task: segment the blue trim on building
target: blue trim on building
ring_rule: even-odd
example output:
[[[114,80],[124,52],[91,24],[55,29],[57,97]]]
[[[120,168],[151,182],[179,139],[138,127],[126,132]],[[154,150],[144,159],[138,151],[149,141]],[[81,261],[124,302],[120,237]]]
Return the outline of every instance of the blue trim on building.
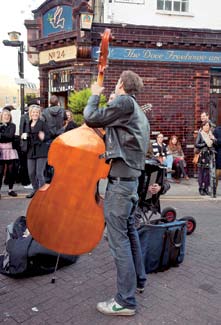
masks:
[[[196,63],[217,64],[221,64],[221,52],[192,51],[184,50],[171,50],[140,48],[113,47],[109,47],[109,59],[116,60],[124,60],[145,61],[168,62],[191,63]],[[92,59],[98,59],[98,53],[99,47],[92,47]]]

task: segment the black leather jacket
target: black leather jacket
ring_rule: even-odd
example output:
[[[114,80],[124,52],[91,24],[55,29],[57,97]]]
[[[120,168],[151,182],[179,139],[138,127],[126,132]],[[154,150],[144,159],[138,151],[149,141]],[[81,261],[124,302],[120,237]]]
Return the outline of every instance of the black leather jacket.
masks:
[[[207,150],[205,149],[210,149],[207,145],[203,138],[203,137],[201,133],[202,132],[199,132],[196,139],[195,146],[196,148],[200,150],[200,151],[204,149]],[[213,144],[216,144],[216,139],[214,139],[213,142]],[[212,147],[213,149],[213,146]]]
[[[105,108],[98,108],[99,104],[99,96],[93,95],[89,98],[88,103],[84,111],[84,118],[87,125],[94,128],[105,128],[105,138],[106,150],[105,154],[107,163],[111,159],[122,158],[129,167],[140,170],[144,170],[145,158],[149,143],[149,129],[150,131],[149,123],[145,115],[133,97],[126,94],[118,96]]]
[[[10,122],[8,123],[0,123],[0,143],[8,143],[13,141],[14,139],[16,127],[14,123]]]

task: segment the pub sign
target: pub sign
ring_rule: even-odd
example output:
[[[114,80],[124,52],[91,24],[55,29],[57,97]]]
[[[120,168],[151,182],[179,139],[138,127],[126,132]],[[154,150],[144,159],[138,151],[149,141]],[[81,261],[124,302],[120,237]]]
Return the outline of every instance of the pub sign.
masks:
[[[73,29],[72,18],[72,7],[65,5],[61,6],[57,6],[47,11],[43,16],[43,37],[46,37],[54,33],[71,31]]]

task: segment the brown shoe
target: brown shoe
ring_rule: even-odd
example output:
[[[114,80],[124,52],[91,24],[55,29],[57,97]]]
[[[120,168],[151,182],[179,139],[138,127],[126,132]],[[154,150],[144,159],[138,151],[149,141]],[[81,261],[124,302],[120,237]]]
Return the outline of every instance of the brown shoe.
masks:
[[[184,177],[185,180],[189,180],[189,178],[187,175],[185,176]]]

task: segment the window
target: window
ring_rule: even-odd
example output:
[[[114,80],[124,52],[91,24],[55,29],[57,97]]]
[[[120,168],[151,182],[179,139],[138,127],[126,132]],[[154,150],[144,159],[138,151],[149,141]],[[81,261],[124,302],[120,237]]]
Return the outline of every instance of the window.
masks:
[[[60,69],[51,71],[49,74],[49,79],[50,83],[49,84],[49,88],[50,92],[60,92],[64,91],[73,90],[74,88],[74,72],[73,68],[63,68],[65,69]]]
[[[189,0],[179,0],[181,1],[175,0],[157,0],[157,10],[162,10],[176,12],[188,12],[189,10]]]
[[[212,75],[210,81],[210,93],[221,93],[221,75]]]
[[[5,105],[8,105],[9,103],[9,96],[5,96]]]

